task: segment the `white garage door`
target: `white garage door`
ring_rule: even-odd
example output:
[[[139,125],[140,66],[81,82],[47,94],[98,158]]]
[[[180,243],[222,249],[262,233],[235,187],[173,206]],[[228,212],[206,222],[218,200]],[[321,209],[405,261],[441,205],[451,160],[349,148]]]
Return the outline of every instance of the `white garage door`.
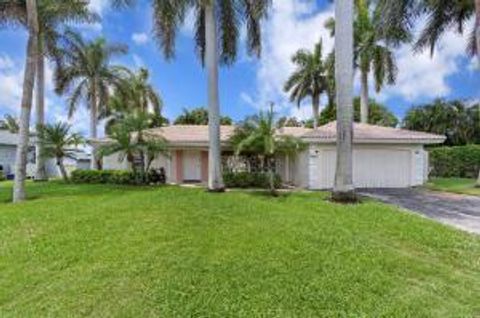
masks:
[[[353,157],[354,174],[353,178],[355,187],[362,188],[385,187],[389,188],[402,187],[407,187],[411,185],[412,161],[411,151],[402,149],[374,149],[364,148],[362,149],[354,149],[354,159]],[[319,151],[318,155],[310,157],[310,187],[314,189],[324,189],[333,187],[336,167],[336,151],[331,149]]]

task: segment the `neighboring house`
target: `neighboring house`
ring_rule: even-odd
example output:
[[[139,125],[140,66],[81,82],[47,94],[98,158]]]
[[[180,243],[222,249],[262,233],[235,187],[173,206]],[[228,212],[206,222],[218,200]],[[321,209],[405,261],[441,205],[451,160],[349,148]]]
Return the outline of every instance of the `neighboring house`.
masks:
[[[354,123],[354,167],[353,176],[355,186],[360,188],[381,187],[410,187],[424,184],[428,177],[428,155],[423,145],[444,143],[445,137],[426,133],[364,124]],[[293,135],[301,138],[309,145],[306,150],[294,156],[285,156],[277,158],[276,170],[284,182],[303,188],[316,189],[328,189],[333,187],[336,164],[336,123],[332,122],[315,130],[298,127],[285,127],[279,130],[279,134]],[[162,136],[169,142],[170,150],[169,156],[162,156],[154,161],[152,168],[165,168],[168,181],[173,183],[196,182],[206,182],[208,178],[208,126],[182,126],[156,128],[148,131],[152,136]],[[233,126],[221,126],[222,153],[223,167],[234,165],[239,169],[246,166],[247,160],[236,160],[230,147],[228,141],[234,130]],[[118,161],[119,156],[116,154],[103,158],[103,169],[128,169],[128,163]],[[94,144],[108,143],[108,139],[93,141]]]
[[[14,175],[15,168],[16,152],[18,141],[18,134],[11,133],[7,130],[0,130],[0,169],[7,178],[13,179]],[[34,137],[31,137],[28,155],[27,172],[27,178],[34,178],[35,166],[35,156]],[[59,173],[54,160],[52,159],[46,161],[47,176],[51,177],[58,177]]]

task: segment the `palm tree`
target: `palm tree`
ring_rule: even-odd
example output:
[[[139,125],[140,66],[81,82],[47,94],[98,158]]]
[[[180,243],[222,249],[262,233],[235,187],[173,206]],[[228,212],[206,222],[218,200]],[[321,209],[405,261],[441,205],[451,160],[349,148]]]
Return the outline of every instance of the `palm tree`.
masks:
[[[90,115],[90,137],[93,139],[97,138],[97,132],[98,118],[100,113],[106,106],[110,95],[109,90],[112,86],[118,89],[125,87],[125,80],[128,76],[129,72],[124,67],[110,65],[110,61],[113,56],[127,53],[127,47],[123,45],[107,43],[105,39],[99,38],[89,42],[84,41],[80,35],[71,31],[66,31],[65,37],[59,50],[62,57],[55,73],[55,77],[56,93],[63,94],[69,93],[68,108],[69,106],[69,116],[72,117],[81,102],[86,100]],[[92,169],[98,169],[98,158],[94,150],[92,161]]]
[[[15,165],[15,179],[13,191],[13,203],[23,201],[26,199],[25,183],[26,175],[27,156],[29,140],[29,130],[33,91],[35,75],[35,65],[38,53],[38,35],[39,31],[37,5],[37,0],[26,0],[26,19],[28,28],[28,36],[26,60],[26,64],[24,72],[19,127],[19,143],[17,147]],[[3,15],[9,10],[1,10],[0,20],[3,20]]]
[[[110,137],[113,142],[100,147],[99,152],[102,156],[106,156],[118,153],[120,162],[126,159],[134,172],[138,173],[143,177],[149,171],[151,163],[159,154],[167,155],[168,151],[167,140],[157,136],[153,137],[148,135],[145,130],[149,129],[149,116],[143,112],[135,115],[129,115],[114,126]],[[134,164],[138,158],[139,165]]]
[[[375,82],[375,89],[377,93],[381,90],[385,83],[391,85],[395,83],[398,70],[396,64],[394,54],[389,47],[384,43],[393,40],[385,37],[377,28],[378,20],[380,16],[378,11],[372,11],[370,5],[371,0],[357,0],[355,3],[354,38],[354,65],[360,69],[361,89],[360,99],[361,103],[361,112],[360,121],[363,123],[368,123],[369,113],[369,76],[373,69],[373,78]],[[326,25],[331,31],[334,36],[334,20],[329,20]]]
[[[42,146],[42,152],[38,157],[49,158],[56,158],[56,163],[64,180],[67,181],[69,180],[64,164],[64,159],[67,158],[75,159],[75,155],[79,151],[75,148],[84,143],[83,137],[79,134],[70,132],[71,126],[66,123],[59,122],[57,123],[38,126],[38,139]]]
[[[152,109],[154,114],[160,115],[162,108],[163,101],[160,96],[152,85],[148,82],[149,78],[149,74],[148,70],[144,68],[140,68],[138,72],[130,77],[127,85],[131,86],[130,87],[130,91],[132,103],[132,108],[142,112],[147,113]]]
[[[297,101],[297,106],[300,107],[301,102],[307,97],[312,98],[312,105],[314,120],[314,129],[318,128],[318,121],[321,95],[328,90],[328,86],[326,70],[326,65],[322,58],[322,40],[316,44],[313,53],[305,50],[299,50],[292,58],[292,62],[297,65],[297,68],[291,76],[290,76],[285,84],[284,89],[286,92],[290,92],[290,101]]]
[[[35,120],[37,125],[41,125],[44,123],[45,77],[45,58],[56,58],[57,51],[56,46],[59,36],[58,28],[68,22],[93,22],[98,20],[98,17],[88,11],[88,3],[82,0],[43,0],[39,1],[37,10],[38,14],[39,33],[38,38],[38,58],[36,62],[36,105]],[[8,0],[0,3],[0,24],[12,24],[27,27],[26,14],[26,0]],[[46,180],[45,160],[39,156],[36,161],[36,165],[35,180]],[[36,148],[36,153],[41,153],[41,146],[37,141]]]
[[[349,0],[337,0],[335,10],[336,29],[335,50],[335,64],[337,99],[337,158],[334,188],[332,194],[332,200],[340,202],[349,202],[356,201],[356,196],[353,183],[353,153],[352,149],[353,137],[353,62],[354,58],[353,49],[353,32],[354,10],[353,1]]]
[[[18,119],[14,117],[11,115],[5,115],[4,118],[4,120],[0,120],[0,129],[3,130],[7,130],[11,133],[15,133],[15,134],[19,132],[19,124]]]
[[[218,91],[218,62],[228,65],[235,61],[237,54],[237,44],[240,34],[239,30],[241,23],[245,23],[247,28],[247,47],[250,54],[260,55],[261,49],[261,19],[266,16],[267,11],[271,4],[271,0],[242,1],[224,0],[182,0],[174,1],[154,0],[154,27],[156,36],[167,58],[172,58],[174,54],[175,34],[184,21],[188,10],[194,10],[196,17],[196,34],[195,38],[198,54],[207,71],[208,83],[209,133],[209,176],[208,187],[210,191],[224,191],[224,186],[221,167],[220,122],[220,111]]]
[[[267,166],[269,173],[269,183],[271,195],[277,196],[275,186],[275,157],[279,154],[283,154],[290,155],[302,150],[305,148],[305,144],[298,138],[287,135],[281,135],[277,134],[278,123],[275,119],[275,115],[273,111],[273,104],[268,112],[260,112],[258,116],[253,116],[237,129],[231,139],[235,152],[237,156],[242,153],[254,153],[260,156],[261,162],[267,162]]]

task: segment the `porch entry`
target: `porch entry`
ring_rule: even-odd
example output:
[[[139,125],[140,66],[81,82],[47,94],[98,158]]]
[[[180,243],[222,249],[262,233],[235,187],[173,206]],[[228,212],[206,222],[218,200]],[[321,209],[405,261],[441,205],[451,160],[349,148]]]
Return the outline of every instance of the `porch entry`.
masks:
[[[202,169],[201,158],[202,160],[201,152],[196,150],[184,150],[183,153],[183,182],[201,182],[202,178]]]

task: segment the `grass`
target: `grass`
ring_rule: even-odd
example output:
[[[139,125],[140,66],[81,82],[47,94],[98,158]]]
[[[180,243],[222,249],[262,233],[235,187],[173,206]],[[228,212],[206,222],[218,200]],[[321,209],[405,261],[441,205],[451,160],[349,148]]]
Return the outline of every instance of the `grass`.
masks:
[[[1,183],[0,190],[0,317],[7,317],[275,317],[478,317],[480,313],[480,238],[373,201],[357,205],[342,206],[327,201],[324,193],[299,193],[273,198],[258,193],[234,192],[219,194],[206,193],[202,190],[172,187],[156,188],[139,188],[98,185],[64,185],[60,183],[29,184],[30,201],[17,205],[8,204],[11,184]]]
[[[476,181],[475,179],[455,178],[435,178],[430,180],[427,186],[430,189],[438,191],[443,191],[461,194],[473,195],[480,196],[480,188],[475,187]]]

